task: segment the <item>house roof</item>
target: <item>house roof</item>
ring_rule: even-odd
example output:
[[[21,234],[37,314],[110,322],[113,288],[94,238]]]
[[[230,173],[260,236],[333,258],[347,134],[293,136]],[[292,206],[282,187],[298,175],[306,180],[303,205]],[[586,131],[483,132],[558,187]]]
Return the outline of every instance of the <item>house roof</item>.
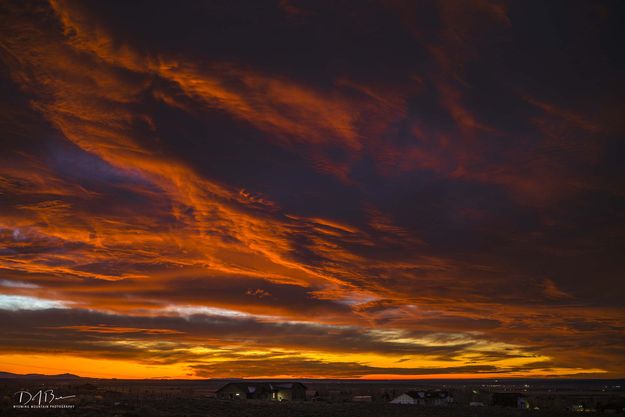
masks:
[[[226,384],[217,390],[217,393],[229,387],[233,386],[238,388],[242,391],[249,393],[253,393],[258,391],[262,389],[267,389],[267,383],[249,382],[231,382]]]
[[[298,387],[305,389],[307,388],[301,383],[297,382],[273,382],[269,385],[275,389],[292,389]]]
[[[403,393],[415,399],[424,398],[424,394],[426,394],[422,391],[410,391]]]

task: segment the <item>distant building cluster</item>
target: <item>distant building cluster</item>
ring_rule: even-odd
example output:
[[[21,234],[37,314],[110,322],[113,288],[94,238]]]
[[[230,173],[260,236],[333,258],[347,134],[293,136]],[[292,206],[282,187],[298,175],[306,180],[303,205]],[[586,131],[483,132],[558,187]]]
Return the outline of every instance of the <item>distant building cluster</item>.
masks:
[[[519,391],[507,390],[502,385],[486,386],[459,386],[453,389],[444,386],[437,388],[430,386],[426,388],[386,387],[352,384],[335,384],[311,383],[313,389],[299,382],[289,381],[249,381],[239,380],[235,382],[229,382],[212,392],[210,397],[225,400],[254,400],[282,402],[287,401],[308,401],[334,403],[350,402],[355,403],[383,403],[410,406],[437,407],[493,407],[511,409],[542,409],[585,412],[625,413],[625,397],[620,395],[620,386],[613,389],[606,387],[599,391],[588,390],[582,385],[573,389],[558,392],[550,387],[522,385],[514,387]]]
[[[243,381],[227,383],[215,392],[215,397],[219,399],[230,400],[260,400],[283,401],[311,400],[316,401],[322,399],[316,391],[312,390],[308,390],[304,384],[297,382],[270,382]],[[453,403],[453,396],[450,392],[442,390],[416,390],[414,391],[408,391],[390,400],[391,404],[408,404],[430,406],[446,406]],[[372,402],[372,395],[356,395],[350,398],[352,402]]]
[[[245,399],[268,400],[281,401],[306,400],[306,388],[302,383],[296,382],[231,382],[220,388],[216,393],[216,397],[220,399],[224,399],[241,400]]]

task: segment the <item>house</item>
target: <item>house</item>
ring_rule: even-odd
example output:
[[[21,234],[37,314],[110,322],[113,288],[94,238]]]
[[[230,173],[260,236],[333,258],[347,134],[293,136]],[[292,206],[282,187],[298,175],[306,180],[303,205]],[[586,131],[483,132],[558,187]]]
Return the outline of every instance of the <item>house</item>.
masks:
[[[240,382],[234,382],[228,383],[216,391],[216,397],[220,399],[241,400],[246,399],[269,400],[281,401],[302,400],[306,400],[306,387],[302,384],[298,382],[249,382],[244,381]]]
[[[302,400],[306,400],[306,387],[302,384],[298,382],[285,382],[275,383],[276,382],[269,384],[272,395],[272,399],[280,401]]]
[[[393,404],[407,404],[433,406],[445,406],[451,404],[453,401],[453,397],[450,392],[439,390],[422,390],[420,391],[409,391],[402,394],[390,401]]]
[[[220,399],[268,399],[271,395],[271,393],[267,392],[267,388],[264,383],[250,382],[232,382],[225,385],[216,391],[216,397]]]
[[[446,406],[453,403],[453,396],[450,392],[441,390],[434,391],[426,391],[426,400],[425,404],[431,406]]]

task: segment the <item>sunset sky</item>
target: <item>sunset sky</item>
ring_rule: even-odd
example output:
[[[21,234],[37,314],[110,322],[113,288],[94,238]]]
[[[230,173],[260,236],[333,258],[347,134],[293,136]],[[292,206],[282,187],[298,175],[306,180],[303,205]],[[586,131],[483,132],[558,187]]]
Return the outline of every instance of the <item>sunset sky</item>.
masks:
[[[0,371],[126,378],[283,377],[356,378],[430,378],[534,376],[625,377],[625,53],[625,3],[621,1],[392,1],[95,1],[14,1],[0,6]]]

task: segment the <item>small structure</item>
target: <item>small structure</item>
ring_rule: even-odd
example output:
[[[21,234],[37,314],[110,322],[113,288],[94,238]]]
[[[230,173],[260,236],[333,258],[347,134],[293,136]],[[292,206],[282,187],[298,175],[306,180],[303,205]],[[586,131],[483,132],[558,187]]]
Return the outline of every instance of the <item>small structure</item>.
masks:
[[[301,400],[306,400],[306,387],[302,384],[298,382],[232,382],[225,385],[216,391],[216,397],[220,399],[241,400],[245,399],[268,400],[282,401]]]
[[[527,398],[524,394],[516,393],[512,393],[507,392],[503,393],[493,393],[492,402],[494,406],[509,407],[521,409],[529,409],[530,405]]]
[[[447,406],[453,402],[453,396],[447,391],[438,390],[428,391],[422,390],[420,391],[409,391],[402,394],[390,401],[393,404],[407,404],[431,406]]]
[[[352,402],[372,402],[372,396],[370,395],[358,395],[352,397]]]

